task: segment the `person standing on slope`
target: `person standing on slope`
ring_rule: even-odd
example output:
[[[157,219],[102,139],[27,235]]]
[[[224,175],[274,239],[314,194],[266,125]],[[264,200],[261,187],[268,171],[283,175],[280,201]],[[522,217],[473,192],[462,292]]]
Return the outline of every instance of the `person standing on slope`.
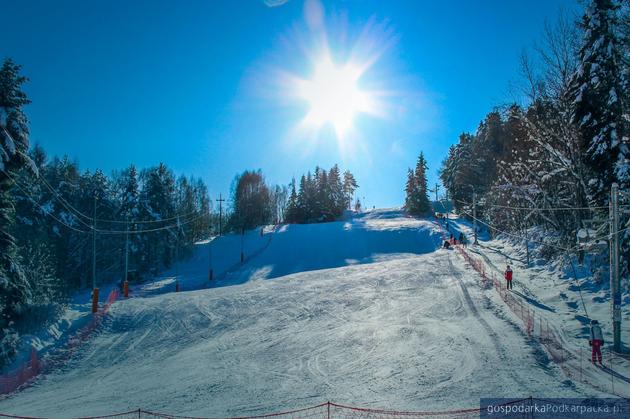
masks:
[[[603,338],[602,331],[597,320],[592,320],[591,323],[590,337],[589,344],[592,348],[592,362],[595,363],[597,359],[601,365],[602,363],[602,358],[601,347],[604,343]]]
[[[512,286],[513,272],[510,266],[511,265],[507,265],[507,268],[504,274],[507,284],[505,285],[508,287],[506,288],[511,290],[513,288]]]

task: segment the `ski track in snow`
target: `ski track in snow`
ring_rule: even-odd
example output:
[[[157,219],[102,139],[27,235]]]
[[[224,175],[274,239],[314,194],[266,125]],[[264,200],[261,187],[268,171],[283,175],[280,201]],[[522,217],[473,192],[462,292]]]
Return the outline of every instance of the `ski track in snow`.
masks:
[[[223,416],[248,415],[305,407],[329,400],[346,404],[403,410],[445,410],[478,406],[480,397],[576,396],[597,394],[578,383],[568,383],[559,368],[546,366],[537,344],[529,339],[478,283],[474,273],[451,251],[439,249],[440,237],[431,222],[406,218],[396,210],[370,212],[351,221],[282,229],[267,249],[230,277],[235,281],[219,287],[179,293],[153,293],[143,298],[132,298],[115,303],[102,327],[64,369],[40,378],[36,384],[0,402],[0,412],[61,417],[100,415],[141,408],[184,415]],[[188,274],[193,287],[209,265],[198,255],[188,265],[180,267],[184,286]],[[292,254],[307,271],[297,273],[288,254]],[[284,274],[261,277],[260,272]],[[364,263],[344,263],[348,259]]]

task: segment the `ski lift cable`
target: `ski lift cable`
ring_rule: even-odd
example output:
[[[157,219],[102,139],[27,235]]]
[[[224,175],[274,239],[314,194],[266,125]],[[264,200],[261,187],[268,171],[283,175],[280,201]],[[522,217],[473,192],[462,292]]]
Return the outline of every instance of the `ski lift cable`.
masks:
[[[509,209],[519,210],[540,211],[565,211],[582,210],[605,209],[610,208],[607,206],[603,206],[581,207],[558,207],[542,208],[520,207],[505,206],[505,205],[490,204],[489,207]],[[468,205],[472,205],[463,201],[457,200],[459,202]],[[629,204],[625,206],[630,206]]]
[[[522,237],[506,231],[500,229],[478,218],[473,217],[473,215],[463,209],[462,212],[464,213],[473,219],[500,233],[517,238],[522,238]],[[596,237],[594,237],[593,240],[597,240],[608,239],[612,238],[613,234],[607,234]],[[570,251],[575,250],[581,246],[577,245],[569,248],[558,246],[561,250]],[[618,230],[617,235],[629,230],[630,230],[630,227],[623,228],[625,229]],[[543,245],[546,245],[546,243],[541,242],[531,239],[527,241]],[[457,201],[465,204],[467,204],[462,201]]]
[[[64,199],[61,196],[51,185],[49,185],[42,175],[38,177],[42,182],[52,193],[54,198],[59,201],[64,208],[77,217],[77,220],[89,228],[93,228],[93,226],[84,221],[81,217],[88,218],[86,219],[91,220],[91,218],[86,216],[74,207]]]
[[[474,220],[482,224],[495,231],[518,239],[522,239],[522,236],[517,235],[513,233],[508,232],[498,228],[480,219],[475,217],[470,213],[464,210],[461,211],[470,217]],[[529,239],[528,241],[542,245],[546,245],[547,243],[540,242],[532,239]],[[563,250],[570,250],[570,248],[566,248],[559,246],[558,247]]]
[[[37,178],[53,193],[53,197],[59,201],[65,209],[74,215],[77,216],[80,216],[76,219],[90,229],[92,226],[83,221],[80,217],[84,217],[88,219],[92,219],[79,211],[61,197],[56,190],[55,191],[49,183],[45,180],[43,176],[38,176]],[[15,142],[10,133],[8,133],[6,129],[2,127],[5,134],[14,142]],[[12,178],[13,182],[17,184],[17,180]],[[10,177],[9,173],[2,171]]]
[[[576,245],[575,247],[565,248],[561,246],[556,246],[564,251],[563,258],[567,259],[571,265],[572,270],[575,284],[578,286],[578,290],[580,297],[582,305],[583,310],[587,319],[590,319],[588,312],[582,293],[581,285],[577,278],[577,275],[573,261],[568,257],[569,253],[580,247]],[[464,211],[468,215],[479,222],[501,233],[514,237],[523,239],[520,237],[515,235],[497,228],[481,220],[474,217],[470,214]],[[539,244],[546,245],[544,243],[529,239],[528,241]]]
[[[101,230],[97,229],[96,232],[100,234],[136,234],[154,232],[166,230],[170,230],[176,228],[180,228],[184,225],[189,224],[193,222],[206,216],[206,214],[202,214],[200,215],[184,221],[179,221],[178,223],[166,226],[163,226],[150,229],[136,230]]]
[[[590,318],[582,293],[581,285],[577,278],[577,273],[573,261],[568,257],[571,252],[579,248],[580,244],[569,248],[565,248],[561,246],[556,246],[564,251],[563,258],[568,260],[571,265],[575,283],[578,287],[578,290],[585,315],[588,320]],[[504,231],[481,220],[472,216],[473,215],[463,210],[463,212],[472,218],[494,230],[507,235],[518,238],[522,238],[511,233]],[[613,234],[607,234],[602,236],[593,238],[593,240],[610,239]],[[620,234],[626,231],[630,230],[630,226],[623,229],[618,230],[617,234]],[[546,244],[535,240],[529,239],[528,241],[539,244],[545,245]],[[458,201],[461,202],[465,204],[466,202]]]
[[[613,235],[611,234],[606,234],[596,237],[595,236],[592,240],[611,239]],[[617,231],[617,235],[618,234],[622,233],[630,229],[630,227],[628,227]],[[472,204],[462,201],[458,200],[456,201],[469,206]],[[504,231],[500,231],[506,234],[510,235],[510,233]],[[534,211],[537,209],[528,209]],[[466,214],[470,215],[469,213]],[[482,222],[481,220],[478,221]],[[493,228],[497,229],[494,227],[493,227]]]
[[[82,230],[66,223],[58,218],[49,211],[46,210],[40,203],[36,201],[30,193],[19,183],[6,171],[2,168],[0,168],[1,171],[4,172],[7,177],[12,180],[15,185],[27,195],[31,202],[38,206],[43,213],[49,216],[59,223],[72,230],[82,233],[90,233],[91,231]]]
[[[175,220],[179,218],[186,218],[191,215],[195,214],[196,210],[187,214],[182,214],[158,220],[115,220],[103,219],[91,217],[83,213],[63,198],[59,192],[47,181],[43,175],[37,177],[46,187],[52,193],[54,198],[58,200],[68,211],[79,217],[82,217],[90,221],[94,221],[127,224],[139,224],[158,223]],[[14,142],[15,142],[10,133],[9,134],[3,126],[2,128],[5,134]],[[77,219],[87,227],[92,228],[92,226],[79,218]],[[15,178],[13,181],[16,182]]]
[[[205,216],[207,214],[202,214],[196,217],[165,226],[150,229],[134,230],[111,230],[95,229],[90,225],[86,225],[91,229],[86,231],[75,227],[61,220],[52,213],[44,208],[43,205],[38,202],[29,191],[4,169],[0,169],[3,172],[12,180],[15,185],[27,195],[31,202],[38,206],[44,214],[48,215],[59,223],[77,232],[84,233],[91,233],[94,231],[99,234],[107,235],[108,234],[137,234],[161,231],[176,228],[188,224]]]
[[[140,224],[159,223],[176,220],[178,218],[186,218],[191,215],[195,214],[195,211],[186,214],[182,214],[158,220],[119,220],[96,218],[96,221],[101,222],[109,223],[130,224]],[[39,177],[47,187],[61,202],[66,204],[72,208],[76,213],[78,215],[87,219],[93,222],[94,218],[84,214],[70,204],[62,197],[59,194],[43,177]]]

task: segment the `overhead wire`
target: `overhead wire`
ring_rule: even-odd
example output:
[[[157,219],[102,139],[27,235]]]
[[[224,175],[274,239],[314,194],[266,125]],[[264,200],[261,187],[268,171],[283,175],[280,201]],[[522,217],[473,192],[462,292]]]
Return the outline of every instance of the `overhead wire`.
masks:
[[[112,223],[127,224],[141,224],[160,223],[175,220],[179,218],[185,218],[196,213],[195,211],[185,214],[181,214],[162,219],[156,220],[117,220],[97,218],[95,220],[98,222]],[[76,214],[88,220],[93,221],[95,218],[84,214],[69,203],[61,196],[59,194],[49,182],[48,183],[43,176],[39,176],[42,182],[64,205],[64,203],[74,210]]]
[[[575,282],[578,287],[578,290],[583,309],[587,319],[590,319],[586,305],[584,300],[580,283],[577,278],[577,273],[572,259],[569,258],[569,253],[577,249],[581,246],[579,244],[572,247],[567,248],[557,245],[555,246],[560,249],[564,250],[563,259],[566,259],[570,262]],[[506,235],[520,239],[522,239],[522,237],[498,228],[476,217],[463,209],[462,212],[469,216],[469,217],[493,230]],[[608,234],[593,238],[593,240],[609,239],[612,238],[613,234]],[[549,244],[528,238],[527,241],[543,245]],[[630,227],[628,227],[617,231],[617,235],[623,232],[630,230]],[[456,201],[467,205],[471,205],[463,201]]]
[[[105,235],[110,234],[137,234],[161,231],[180,227],[190,223],[206,216],[206,214],[201,214],[195,217],[189,219],[179,220],[177,223],[148,229],[132,230],[113,230],[97,229],[90,225],[82,222],[90,229],[86,231],[71,225],[55,216],[52,212],[46,209],[41,203],[37,201],[29,191],[9,173],[1,167],[1,171],[28,197],[30,201],[37,205],[44,214],[49,216],[59,223],[77,232],[84,233],[90,233],[94,232]],[[137,224],[142,224],[141,222],[137,222]],[[81,220],[75,217],[79,221]]]
[[[77,232],[84,233],[90,233],[91,231],[82,230],[71,225],[63,221],[58,218],[51,212],[45,208],[37,201],[33,197],[26,189],[11,176],[8,172],[3,169],[5,168],[0,168],[3,173],[12,180],[12,181],[22,192],[26,194],[30,201],[37,205],[44,214],[49,216],[64,226]]]
[[[71,213],[76,216],[85,218],[85,220],[109,223],[130,224],[142,224],[161,223],[189,217],[188,216],[196,214],[196,210],[186,214],[181,214],[157,220],[117,220],[96,218],[86,215],[66,200],[62,196],[45,178],[42,174],[41,176],[37,176],[37,179],[52,193],[54,198],[61,203],[63,207]],[[92,225],[87,223],[79,218],[77,220],[92,230]],[[7,132],[3,125],[2,128],[5,134],[14,142],[15,142],[10,133]],[[152,229],[149,231],[156,231],[158,230]],[[13,182],[17,182],[14,178]]]

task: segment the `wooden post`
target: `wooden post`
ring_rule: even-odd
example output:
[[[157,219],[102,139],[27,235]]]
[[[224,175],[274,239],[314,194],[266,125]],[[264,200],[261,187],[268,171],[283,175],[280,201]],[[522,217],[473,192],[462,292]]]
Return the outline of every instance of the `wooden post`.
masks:
[[[129,283],[126,279],[123,284],[123,293],[125,298],[128,298],[129,290]]]
[[[99,292],[99,288],[94,288],[92,294],[92,313],[96,313],[98,310]]]

